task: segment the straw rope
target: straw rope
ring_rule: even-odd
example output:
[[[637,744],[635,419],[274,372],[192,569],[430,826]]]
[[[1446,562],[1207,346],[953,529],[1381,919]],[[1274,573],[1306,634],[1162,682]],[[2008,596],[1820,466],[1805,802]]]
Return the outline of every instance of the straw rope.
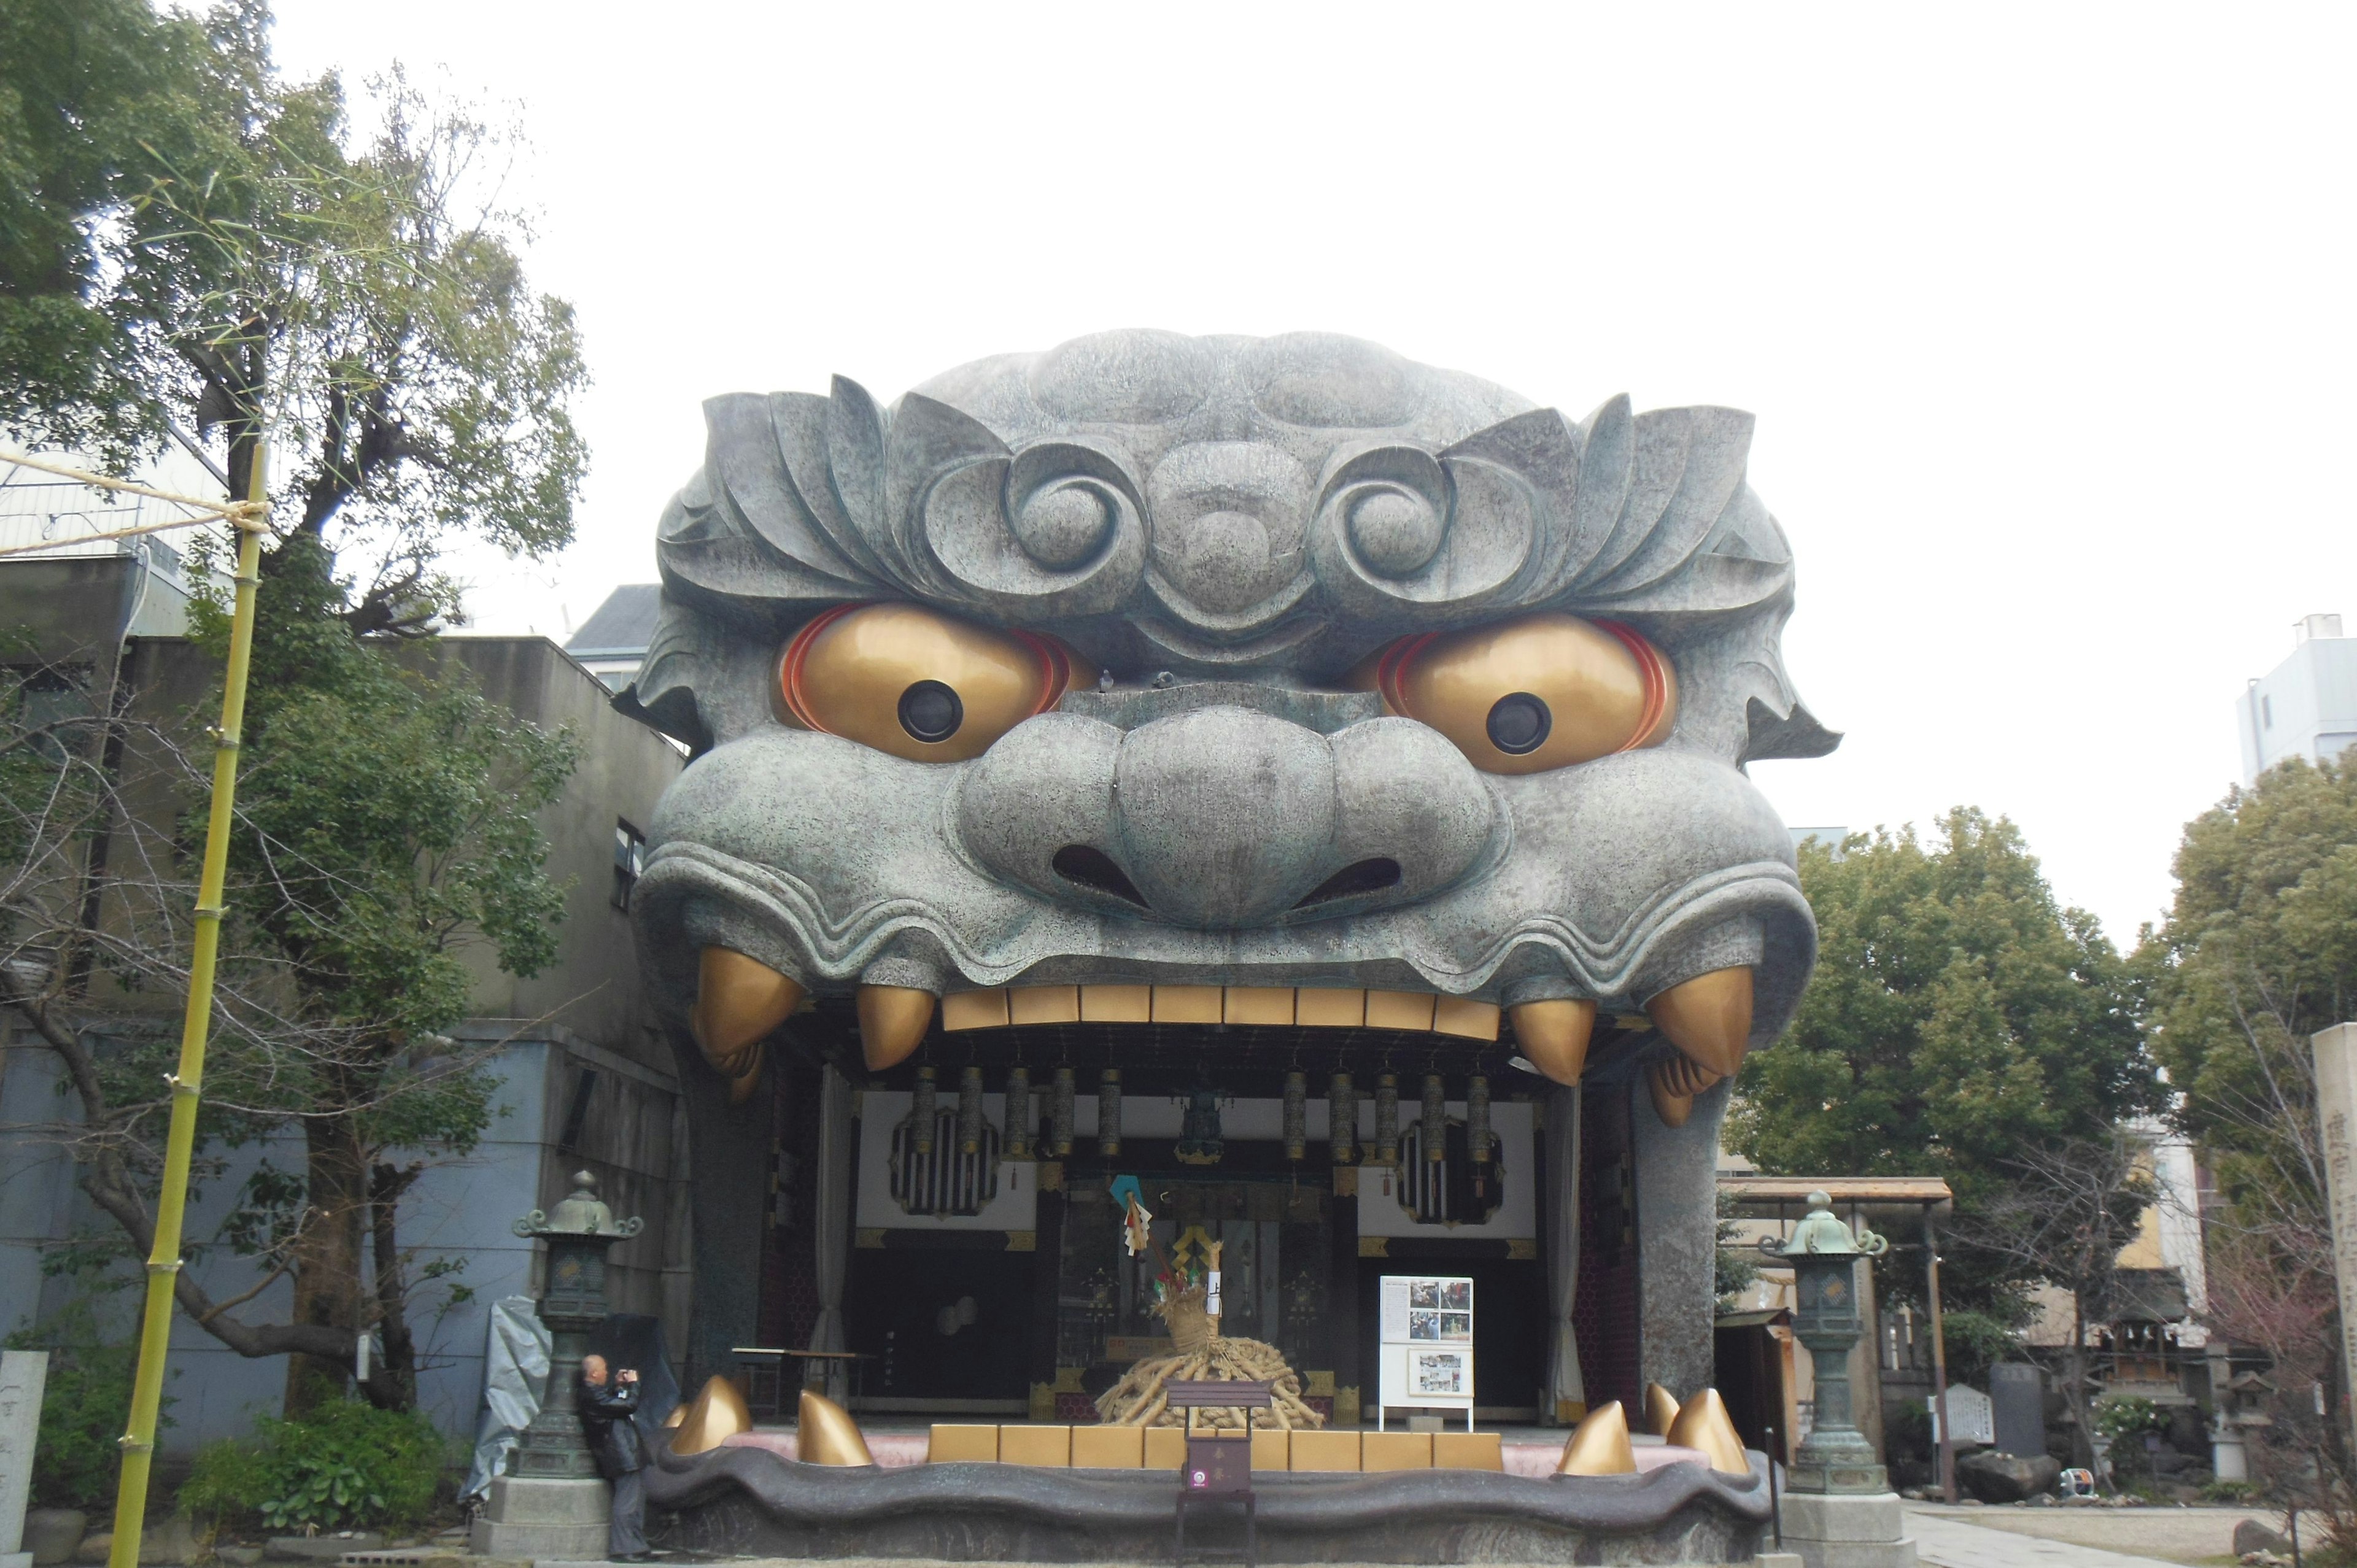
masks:
[[[240,530],[256,532],[266,532],[266,503],[254,501],[226,501],[188,497],[20,454],[0,452],[0,462],[64,478],[93,489],[135,495],[186,508],[197,515],[15,546],[0,546],[0,558],[197,526],[219,519]]]

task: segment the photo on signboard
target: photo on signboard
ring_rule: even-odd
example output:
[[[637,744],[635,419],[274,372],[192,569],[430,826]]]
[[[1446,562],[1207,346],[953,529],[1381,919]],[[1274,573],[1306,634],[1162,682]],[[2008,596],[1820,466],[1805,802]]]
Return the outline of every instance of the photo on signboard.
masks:
[[[1410,1353],[1410,1389],[1414,1396],[1463,1398],[1471,1393],[1467,1353],[1455,1350],[1417,1350]]]
[[[1469,1281],[1446,1282],[1442,1286],[1441,1298],[1436,1305],[1451,1310],[1467,1311],[1470,1309],[1471,1284]]]
[[[1471,1336],[1471,1315],[1468,1312],[1444,1312],[1439,1315],[1437,1338],[1446,1341],[1469,1342]]]
[[[1443,1314],[1431,1310],[1411,1310],[1409,1316],[1409,1337],[1411,1340],[1438,1341],[1443,1338],[1442,1321]]]
[[[1421,1279],[1409,1282],[1409,1303],[1412,1307],[1437,1308],[1443,1305],[1441,1282],[1428,1279]]]

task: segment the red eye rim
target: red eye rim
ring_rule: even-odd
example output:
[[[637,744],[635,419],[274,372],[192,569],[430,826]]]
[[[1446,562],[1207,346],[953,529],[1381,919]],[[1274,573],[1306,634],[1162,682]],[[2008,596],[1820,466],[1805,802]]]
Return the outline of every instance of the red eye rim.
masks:
[[[791,715],[806,729],[822,734],[835,734],[819,721],[804,695],[802,685],[804,668],[816,639],[828,626],[852,613],[883,601],[861,601],[834,606],[806,621],[791,640],[780,662],[780,695]],[[1005,633],[1030,651],[1040,666],[1042,693],[1027,717],[1036,717],[1054,708],[1070,687],[1072,667],[1070,654],[1055,640],[1020,628],[1005,628]]]
[[[1615,749],[1615,755],[1653,745],[1671,702],[1672,685],[1667,662],[1657,648],[1636,628],[1621,621],[1596,618],[1588,623],[1614,637],[1629,650],[1638,666],[1644,691],[1639,719],[1628,739]],[[1393,712],[1410,718],[1416,717],[1407,702],[1402,682],[1416,658],[1445,633],[1424,633],[1399,639],[1384,650],[1376,665],[1375,681],[1379,694]]]

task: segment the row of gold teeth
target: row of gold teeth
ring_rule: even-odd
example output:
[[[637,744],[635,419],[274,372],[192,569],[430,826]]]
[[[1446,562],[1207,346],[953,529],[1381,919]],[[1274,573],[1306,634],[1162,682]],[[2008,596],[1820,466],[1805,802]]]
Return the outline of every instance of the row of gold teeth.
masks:
[[[1598,1012],[1592,999],[1549,999],[1505,1007],[1451,995],[1344,988],[1123,984],[1022,986],[935,994],[922,989],[862,984],[854,997],[864,1057],[869,1071],[884,1071],[910,1057],[930,1031],[937,1005],[945,1033],[1060,1024],[1172,1024],[1385,1029],[1494,1042],[1504,1015],[1523,1060],[1555,1083],[1576,1085],[1583,1072]],[[1647,1083],[1656,1112],[1672,1127],[1684,1124],[1696,1097],[1738,1069],[1748,1045],[1753,1004],[1752,970],[1740,966],[1711,972],[1664,989],[1644,1003],[1647,1018],[1676,1049],[1648,1066]],[[759,1079],[763,1041],[808,998],[802,984],[744,953],[708,946],[700,953],[698,994],[690,1015],[690,1026],[705,1058],[729,1081],[732,1103],[748,1100]]]

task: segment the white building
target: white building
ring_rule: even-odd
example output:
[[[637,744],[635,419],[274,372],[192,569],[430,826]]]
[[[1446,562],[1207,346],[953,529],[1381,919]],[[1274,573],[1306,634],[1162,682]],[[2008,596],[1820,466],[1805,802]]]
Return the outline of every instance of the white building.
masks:
[[[2295,625],[2295,646],[2290,657],[2267,675],[2251,680],[2236,704],[2244,785],[2250,786],[2262,772],[2294,755],[2321,763],[2357,743],[2357,639],[2343,635],[2341,615],[2309,615]]]

